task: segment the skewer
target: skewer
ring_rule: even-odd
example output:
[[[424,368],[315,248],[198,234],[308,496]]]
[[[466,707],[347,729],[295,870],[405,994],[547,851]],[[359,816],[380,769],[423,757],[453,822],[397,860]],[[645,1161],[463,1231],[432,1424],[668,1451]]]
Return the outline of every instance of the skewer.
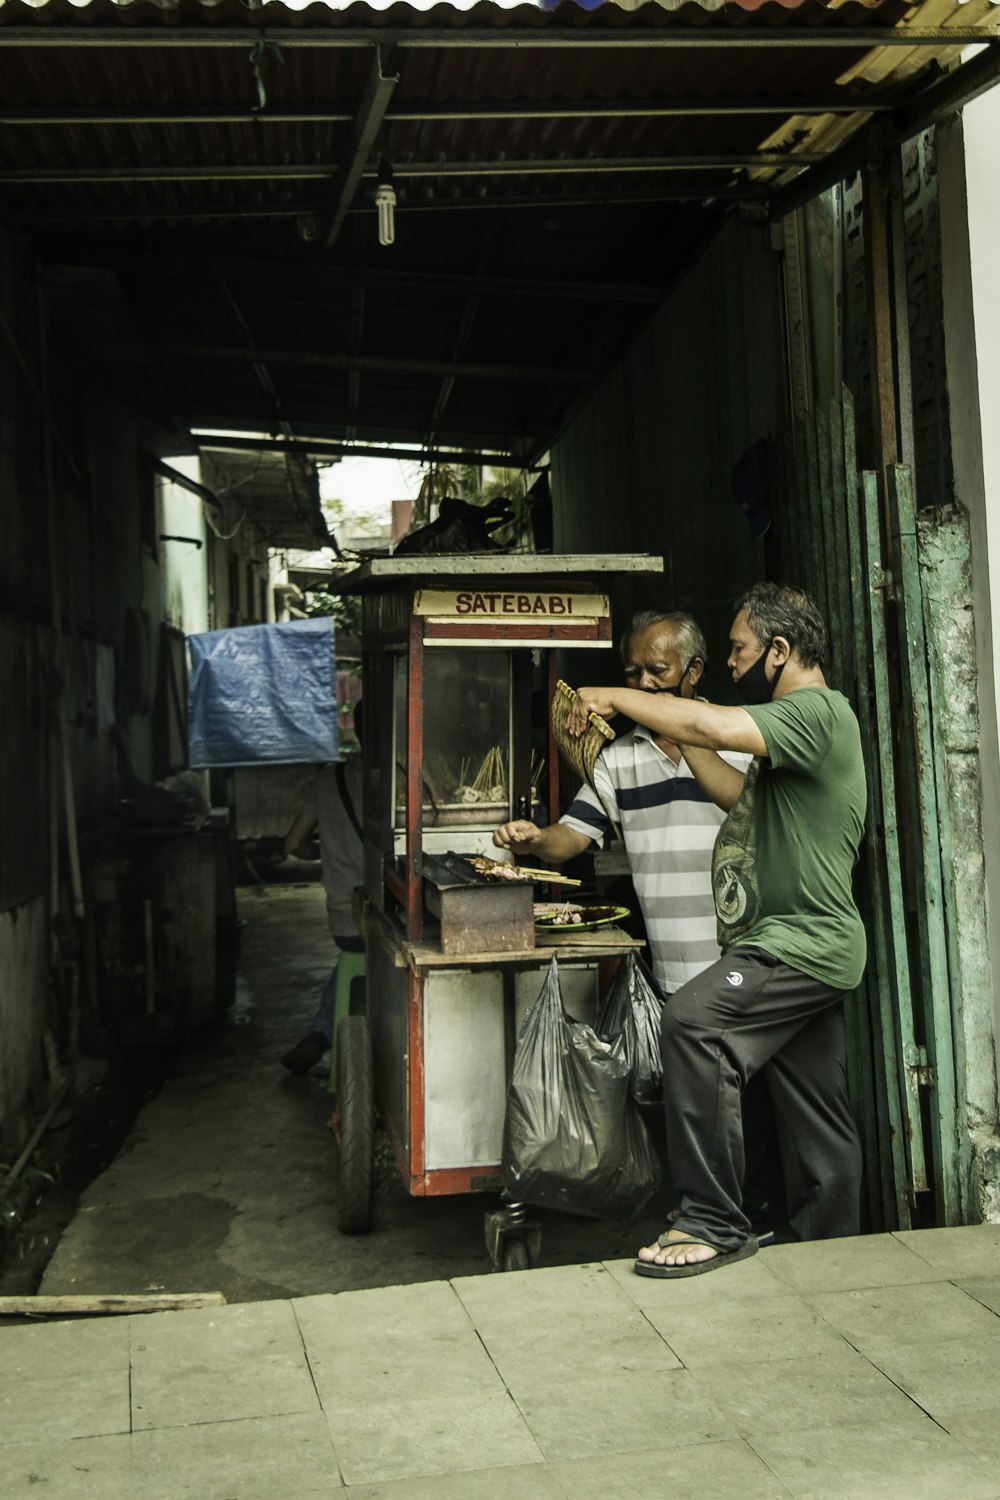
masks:
[[[523,866],[513,859],[509,864],[519,875],[530,879],[567,885],[577,887],[583,884],[581,880],[565,876],[553,871]],[[461,856],[468,860],[478,872],[489,875],[501,863],[480,852],[477,856]]]
[[[583,884],[582,880],[569,877],[552,871],[528,867],[518,863],[517,868],[523,873],[541,881],[557,883],[577,887]]]

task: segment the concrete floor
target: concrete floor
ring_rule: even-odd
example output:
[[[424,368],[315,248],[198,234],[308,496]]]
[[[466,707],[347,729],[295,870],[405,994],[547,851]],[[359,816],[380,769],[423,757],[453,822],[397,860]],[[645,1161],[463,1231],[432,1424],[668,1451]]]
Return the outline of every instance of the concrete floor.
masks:
[[[405,1192],[383,1139],[372,1233],[358,1237],[340,1235],[336,1227],[336,1151],[328,1123],[330,1104],[324,1076],[290,1077],[276,1059],[305,1030],[330,963],[321,885],[284,882],[240,890],[240,916],[244,920],[239,997],[219,1033],[189,1044],[173,1077],[139,1116],[117,1160],[86,1191],[45,1272],[39,1291],[49,1294],[78,1292],[221,1291],[230,1302],[291,1297],[479,1274],[488,1271],[482,1215],[495,1197],[413,1199]],[[543,1214],[542,1264],[551,1266],[624,1257],[656,1232],[662,1206],[653,1205],[649,1217],[634,1225]]]
[[[628,1260],[170,1313],[4,1330],[0,1386],[0,1462],[5,1500],[44,1494],[47,1500],[316,1500],[343,1492],[354,1500],[695,1500],[998,1500],[1000,1490],[1000,1227],[985,1226],[772,1247],[750,1260],[672,1285],[637,1277]]]
[[[481,1199],[414,1201],[386,1174],[378,1189],[374,1233],[352,1240],[335,1230],[336,1185],[323,1080],[287,1078],[274,1060],[304,1024],[327,964],[321,894],[315,885],[245,891],[244,995],[219,1038],[189,1050],[177,1075],[143,1112],[117,1161],[92,1185],[48,1269],[43,1292],[224,1291],[231,1306],[0,1328],[0,1470],[4,1499],[43,1494],[51,1500],[316,1500],[343,1492],[354,1500],[655,1500],[1000,1500],[1000,1226],[932,1230],[766,1249],[755,1258],[673,1285],[634,1275],[632,1252],[655,1228],[546,1218],[542,1270],[499,1276],[485,1274]]]

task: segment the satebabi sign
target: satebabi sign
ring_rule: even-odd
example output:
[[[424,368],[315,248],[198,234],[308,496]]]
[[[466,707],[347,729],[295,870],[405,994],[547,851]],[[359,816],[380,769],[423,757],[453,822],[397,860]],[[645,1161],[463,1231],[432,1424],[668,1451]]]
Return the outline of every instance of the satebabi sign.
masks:
[[[608,596],[599,594],[578,594],[547,591],[489,589],[485,590],[418,590],[414,605],[414,614],[444,619],[485,620],[545,620],[565,623],[606,618],[610,613]]]

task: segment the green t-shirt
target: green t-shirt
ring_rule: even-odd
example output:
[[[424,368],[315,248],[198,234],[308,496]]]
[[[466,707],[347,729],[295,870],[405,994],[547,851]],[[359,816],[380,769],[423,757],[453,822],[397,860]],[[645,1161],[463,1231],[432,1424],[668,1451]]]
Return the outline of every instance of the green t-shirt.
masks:
[[[749,943],[830,986],[850,990],[859,983],[866,959],[866,934],[852,894],[852,877],[866,813],[866,788],[859,726],[847,700],[837,691],[817,687],[799,689],[774,702],[747,708],[768,746],[768,758],[752,760],[741,794],[719,831],[713,855],[713,881],[720,948]]]

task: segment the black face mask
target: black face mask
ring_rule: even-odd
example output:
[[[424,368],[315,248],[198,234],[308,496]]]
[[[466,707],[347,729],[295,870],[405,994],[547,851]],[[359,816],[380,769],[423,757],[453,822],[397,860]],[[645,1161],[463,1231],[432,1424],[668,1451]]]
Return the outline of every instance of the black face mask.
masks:
[[[773,678],[769,681],[766,675],[765,663],[774,642],[773,636],[758,658],[735,683],[736,690],[744,702],[749,705],[759,705],[771,701],[783,671],[784,662],[777,667]]]
[[[665,694],[680,697],[684,680],[690,671],[695,662],[699,658],[692,656],[685,667],[677,683],[670,687],[659,688],[654,690],[657,695]]]

